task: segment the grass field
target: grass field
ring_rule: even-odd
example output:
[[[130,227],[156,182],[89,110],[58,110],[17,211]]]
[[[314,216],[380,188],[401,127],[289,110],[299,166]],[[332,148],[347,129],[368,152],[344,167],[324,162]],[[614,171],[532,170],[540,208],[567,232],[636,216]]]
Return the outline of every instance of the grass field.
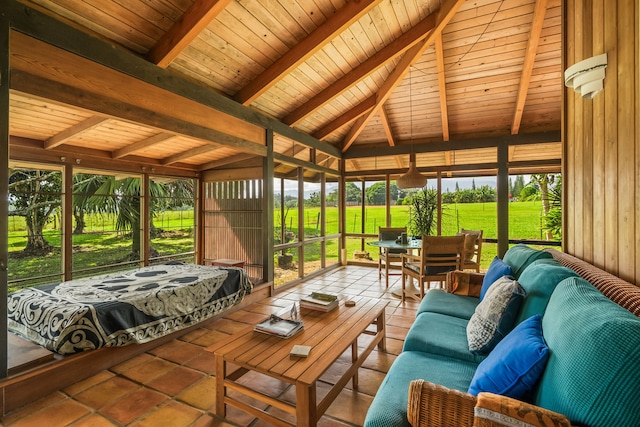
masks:
[[[91,268],[123,262],[131,251],[131,234],[115,232],[115,217],[108,215],[92,215],[87,217],[87,226],[83,235],[73,235],[73,270]],[[57,249],[46,257],[16,257],[27,243],[23,217],[10,217],[9,228],[9,280],[16,280],[61,273],[62,269],[61,262],[62,258],[60,249],[62,236],[55,220],[44,231],[47,241]],[[159,252],[160,256],[192,252],[194,248],[193,233],[193,211],[164,212],[154,218],[154,226],[165,231],[152,241],[152,247]],[[470,204],[444,205],[442,235],[453,235],[461,228],[484,230],[484,238],[497,238],[496,203],[476,203]],[[541,206],[539,202],[515,202],[510,204],[509,238],[541,239]],[[381,206],[370,206],[365,208],[364,229],[361,207],[348,207],[346,211],[346,233],[377,235],[378,227],[385,224],[385,208]],[[319,208],[305,209],[305,236],[315,237],[318,230]],[[409,206],[392,206],[391,210],[392,226],[409,226]],[[348,238],[347,243],[347,255],[350,259],[356,250],[364,249],[369,251],[373,259],[377,261],[377,252],[374,248],[366,246],[361,238]],[[338,208],[327,208],[326,235],[338,234]],[[305,245],[305,262],[310,264],[320,259],[320,244]],[[496,253],[496,245],[484,243],[483,248],[482,265],[487,266]],[[338,260],[338,240],[327,241],[326,253],[327,259]],[[288,230],[296,232],[297,212],[293,208],[287,217]],[[43,278],[41,282],[50,283],[51,279]],[[377,240],[372,237],[364,240]],[[32,286],[33,280],[26,283]]]

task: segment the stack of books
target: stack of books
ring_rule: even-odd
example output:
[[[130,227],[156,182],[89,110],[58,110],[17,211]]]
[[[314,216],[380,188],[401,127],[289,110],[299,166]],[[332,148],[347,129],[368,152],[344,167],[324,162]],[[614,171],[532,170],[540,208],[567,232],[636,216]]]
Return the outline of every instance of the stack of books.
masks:
[[[300,303],[300,307],[324,312],[328,312],[334,309],[338,306],[338,297],[335,295],[314,292],[309,295],[301,298]]]
[[[284,338],[290,337],[303,329],[303,322],[299,320],[284,319],[272,314],[269,318],[254,326],[254,331],[268,334]]]

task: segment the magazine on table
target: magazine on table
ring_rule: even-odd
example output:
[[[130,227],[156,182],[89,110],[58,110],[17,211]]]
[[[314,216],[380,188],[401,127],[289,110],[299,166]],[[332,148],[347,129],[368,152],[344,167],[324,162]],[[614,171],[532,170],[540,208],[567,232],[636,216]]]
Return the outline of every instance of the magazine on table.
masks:
[[[314,292],[309,295],[302,297],[300,301],[300,307],[315,310],[326,312],[330,311],[334,309],[338,306],[339,301],[337,296],[335,295]]]
[[[288,338],[303,329],[303,325],[302,321],[298,320],[285,319],[275,315],[271,315],[271,316],[259,324],[255,325],[254,330],[258,332],[264,333],[284,338]]]

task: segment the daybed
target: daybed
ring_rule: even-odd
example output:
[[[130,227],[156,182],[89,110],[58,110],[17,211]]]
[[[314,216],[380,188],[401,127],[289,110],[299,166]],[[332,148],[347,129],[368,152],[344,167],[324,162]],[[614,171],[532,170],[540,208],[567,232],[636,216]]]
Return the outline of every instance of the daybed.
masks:
[[[364,426],[571,426],[640,426],[640,292],[637,287],[569,255],[553,250],[539,251],[517,244],[505,254],[504,260],[494,260],[480,286],[474,284],[473,272],[470,281],[461,279],[463,273],[456,272],[448,283],[448,292],[436,289],[428,292],[419,307],[415,321],[407,335],[402,353],[397,357],[381,385],[367,414]],[[496,307],[496,295],[508,288],[510,295],[499,318],[486,306]],[[478,296],[459,295],[460,289],[466,294],[482,294],[482,303]],[[494,335],[486,333],[493,328]]]
[[[74,280],[55,284],[23,289],[10,294],[8,300],[8,330],[60,354],[69,354],[97,348],[148,342],[165,335],[191,326],[215,315],[240,302],[253,288],[245,270],[238,268],[225,268],[186,264],[165,264],[146,267],[130,271]]]

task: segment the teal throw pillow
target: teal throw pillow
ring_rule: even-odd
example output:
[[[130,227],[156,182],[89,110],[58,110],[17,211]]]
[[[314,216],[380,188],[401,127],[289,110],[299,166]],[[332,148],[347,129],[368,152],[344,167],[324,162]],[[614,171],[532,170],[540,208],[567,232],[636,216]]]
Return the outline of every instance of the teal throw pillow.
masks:
[[[518,399],[523,398],[535,385],[543,372],[548,359],[549,350],[543,338],[541,316],[537,314],[525,320],[514,328],[490,353],[479,365],[474,375],[468,391],[472,395],[476,396],[481,392],[489,392]]]
[[[467,325],[467,338],[470,351],[475,354],[488,354],[512,329],[522,301],[525,295],[525,291],[516,280],[511,277],[505,276],[496,281],[488,290],[483,300],[479,303]]]
[[[505,263],[499,258],[496,256],[491,263],[484,277],[480,293],[480,300],[482,300],[490,286],[500,278],[504,276],[509,276],[512,274],[511,267]]]

